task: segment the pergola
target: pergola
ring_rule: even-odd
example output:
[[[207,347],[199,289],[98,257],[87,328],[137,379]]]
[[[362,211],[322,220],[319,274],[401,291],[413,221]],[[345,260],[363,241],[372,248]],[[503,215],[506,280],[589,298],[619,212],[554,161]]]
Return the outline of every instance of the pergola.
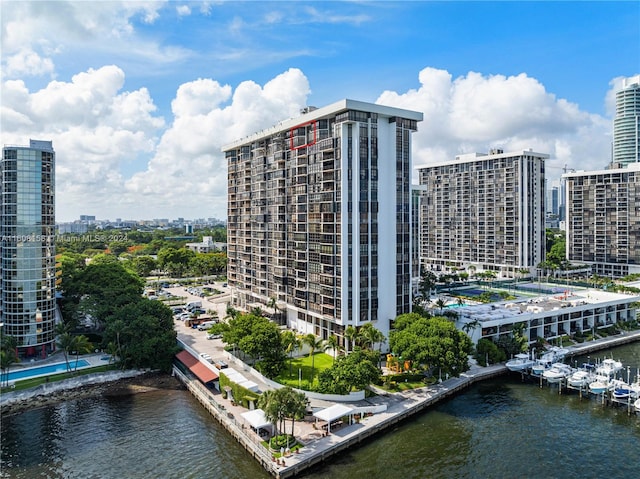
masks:
[[[260,429],[265,429],[268,427],[273,434],[273,424],[269,422],[266,418],[263,409],[254,409],[241,414],[241,415],[250,425],[259,434]]]
[[[353,408],[340,404],[334,404],[334,405],[314,413],[314,417],[323,421],[326,421],[327,423],[328,432],[330,432],[332,422],[337,420],[345,416],[349,416],[349,422],[351,422],[353,412]]]

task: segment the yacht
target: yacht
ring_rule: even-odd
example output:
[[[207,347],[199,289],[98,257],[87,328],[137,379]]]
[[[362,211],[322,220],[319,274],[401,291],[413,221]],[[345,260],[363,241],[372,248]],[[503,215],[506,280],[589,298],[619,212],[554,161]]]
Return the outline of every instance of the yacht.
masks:
[[[521,353],[515,355],[512,359],[506,362],[506,367],[511,371],[516,372],[520,372],[525,371],[531,368],[536,362],[534,359],[530,358],[529,354],[525,353]]]
[[[569,365],[562,363],[553,363],[550,368],[543,372],[543,377],[550,383],[558,383],[572,374],[574,370]]]

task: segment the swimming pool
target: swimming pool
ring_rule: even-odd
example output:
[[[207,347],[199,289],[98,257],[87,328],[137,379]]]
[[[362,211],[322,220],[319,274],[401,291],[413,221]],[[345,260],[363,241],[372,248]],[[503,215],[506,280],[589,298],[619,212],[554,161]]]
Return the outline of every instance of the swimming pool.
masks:
[[[67,365],[65,361],[61,363],[57,363],[33,367],[10,372],[8,374],[8,382],[29,378],[39,377],[62,372],[67,372]],[[72,371],[77,368],[80,369],[91,365],[86,359],[80,359],[76,361],[74,360],[69,362],[69,366]]]

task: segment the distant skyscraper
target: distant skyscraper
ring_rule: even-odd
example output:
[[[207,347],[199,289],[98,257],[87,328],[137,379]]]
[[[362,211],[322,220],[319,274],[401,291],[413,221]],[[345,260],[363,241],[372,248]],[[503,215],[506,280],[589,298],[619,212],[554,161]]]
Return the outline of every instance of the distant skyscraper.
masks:
[[[636,162],[640,162],[640,75],[623,80],[622,89],[616,93],[616,111],[614,119],[613,132],[613,155],[612,160],[614,165],[625,165]]]
[[[411,138],[423,116],[418,112],[350,100],[343,100],[320,109],[306,108],[301,117],[288,120],[224,147],[228,168],[228,279],[238,306],[248,309],[259,306],[270,313],[274,300],[290,327],[304,333],[312,333],[324,339],[334,335],[346,346],[345,331],[349,326],[357,328],[371,321],[387,338],[393,318],[411,311],[414,248],[412,224],[411,159]]]
[[[533,270],[545,257],[545,226],[544,213],[545,191],[545,162],[549,155],[526,151],[506,153],[501,150],[495,150],[487,154],[477,153],[457,156],[454,161],[438,163],[419,169],[419,183],[424,187],[421,217],[421,261],[431,269],[466,268],[472,266],[477,270],[493,270],[512,277],[520,273],[521,269]]]
[[[1,188],[0,250],[0,320],[3,324],[2,334],[13,336],[17,341],[19,357],[44,357],[55,349],[55,338],[54,329],[56,305],[55,298],[55,243],[54,186],[55,154],[51,142],[30,140],[30,146],[4,146],[0,167]]]

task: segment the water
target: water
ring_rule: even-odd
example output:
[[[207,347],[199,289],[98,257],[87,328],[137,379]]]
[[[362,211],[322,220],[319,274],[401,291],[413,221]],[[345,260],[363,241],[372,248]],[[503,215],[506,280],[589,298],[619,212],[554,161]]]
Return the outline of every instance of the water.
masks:
[[[522,383],[517,375],[482,383],[354,449],[344,452],[304,476],[311,479],[444,478],[621,478],[640,477],[640,415],[628,416],[625,408],[602,406],[592,399],[581,399],[574,393],[558,395],[557,388],[539,388],[536,383]],[[79,400],[2,418],[1,478],[185,478],[260,479],[270,477],[185,391],[162,391],[121,398],[98,398]],[[640,343],[612,350],[614,357],[630,365],[640,365]],[[604,353],[592,355],[591,359],[604,357]]]
[[[8,373],[8,381],[13,381],[21,379],[38,377],[61,372],[67,372],[68,368],[66,362],[58,363],[48,365],[38,366],[31,368],[27,368],[14,371]],[[68,362],[70,370],[80,369],[84,367],[91,366],[89,362],[83,359]]]

